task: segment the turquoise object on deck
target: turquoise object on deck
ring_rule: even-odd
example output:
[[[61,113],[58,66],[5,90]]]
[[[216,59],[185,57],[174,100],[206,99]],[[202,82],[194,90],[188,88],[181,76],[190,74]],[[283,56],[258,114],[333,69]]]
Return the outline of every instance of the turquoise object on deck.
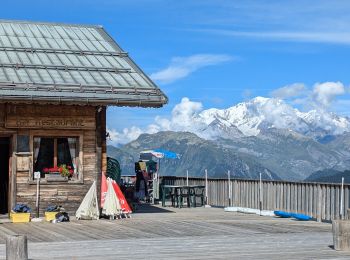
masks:
[[[307,221],[313,219],[309,216],[302,214],[293,213],[292,216],[294,218],[298,220],[305,221]]]
[[[292,217],[292,213],[287,212],[283,211],[274,211],[274,214],[279,217],[284,218],[288,218]]]

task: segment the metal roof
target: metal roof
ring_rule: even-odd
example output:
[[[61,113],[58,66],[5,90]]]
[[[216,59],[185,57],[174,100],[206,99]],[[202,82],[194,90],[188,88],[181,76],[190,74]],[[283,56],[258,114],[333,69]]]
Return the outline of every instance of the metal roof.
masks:
[[[167,98],[163,93],[129,57],[107,33],[101,26],[42,23],[20,21],[0,20],[0,102],[26,102],[105,105],[115,105],[159,107],[167,103]]]

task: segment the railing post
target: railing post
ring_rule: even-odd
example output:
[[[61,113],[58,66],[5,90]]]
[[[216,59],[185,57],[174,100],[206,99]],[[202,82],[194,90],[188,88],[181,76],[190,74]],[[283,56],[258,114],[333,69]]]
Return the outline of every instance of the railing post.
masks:
[[[321,186],[319,183],[317,186],[317,195],[318,193],[317,202],[317,222],[321,222],[322,220],[322,191]]]
[[[230,208],[231,204],[232,197],[231,194],[231,185],[230,174],[230,170],[228,170],[228,205]]]

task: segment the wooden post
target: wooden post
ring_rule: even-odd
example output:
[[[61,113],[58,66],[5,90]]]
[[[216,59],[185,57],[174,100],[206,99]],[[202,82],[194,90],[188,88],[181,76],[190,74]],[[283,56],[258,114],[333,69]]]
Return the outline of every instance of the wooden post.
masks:
[[[341,191],[340,198],[340,219],[343,219],[344,217],[343,208],[344,192],[343,193],[344,187],[344,177],[342,177]]]
[[[259,206],[260,214],[261,216],[262,206],[262,175],[260,172],[259,177]]]
[[[205,207],[210,207],[210,205],[208,203],[208,178],[207,169],[205,169]]]
[[[232,198],[231,193],[231,185],[230,176],[230,172],[228,169],[228,202],[229,206],[228,204],[229,208],[231,205],[231,201],[232,199],[231,196]]]
[[[6,237],[6,259],[11,260],[27,260],[28,258],[27,238],[25,235],[10,235]]]
[[[333,241],[334,249],[337,250],[350,251],[350,221],[346,220],[333,220],[332,223]]]
[[[320,184],[318,184],[317,187],[317,214],[316,213],[317,217],[317,222],[321,222],[322,220],[321,211],[322,213],[322,192]]]

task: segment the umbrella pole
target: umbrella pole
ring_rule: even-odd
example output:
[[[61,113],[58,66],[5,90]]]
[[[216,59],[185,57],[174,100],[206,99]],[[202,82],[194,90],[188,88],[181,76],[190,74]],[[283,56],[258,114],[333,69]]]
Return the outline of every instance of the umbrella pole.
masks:
[[[186,186],[188,186],[189,185],[188,180],[188,169],[186,172]]]

